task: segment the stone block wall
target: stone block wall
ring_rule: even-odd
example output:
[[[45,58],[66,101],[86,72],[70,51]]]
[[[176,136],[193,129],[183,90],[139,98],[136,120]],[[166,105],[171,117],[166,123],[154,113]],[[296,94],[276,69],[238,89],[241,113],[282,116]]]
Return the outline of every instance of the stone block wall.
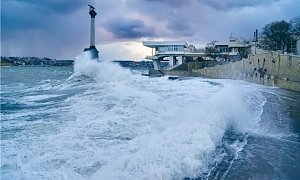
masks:
[[[201,76],[213,78],[221,78],[236,79],[240,79],[252,82],[259,83],[267,85],[272,85],[280,87],[286,89],[300,92],[300,56],[290,55],[284,55],[277,52],[271,52],[267,53],[253,55],[250,55],[248,59],[244,59],[240,61],[223,65],[208,68],[204,68],[196,69],[198,67],[194,66],[192,70],[189,69],[192,73]]]

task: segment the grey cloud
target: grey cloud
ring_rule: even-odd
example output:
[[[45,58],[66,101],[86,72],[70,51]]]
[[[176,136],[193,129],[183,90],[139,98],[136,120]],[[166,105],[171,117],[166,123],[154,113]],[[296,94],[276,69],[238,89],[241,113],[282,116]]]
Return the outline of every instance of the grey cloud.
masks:
[[[52,17],[50,16],[66,15],[71,13],[81,8],[86,7],[90,0],[67,0],[63,1],[59,0],[3,0],[2,5],[1,11],[2,21],[2,26],[4,30],[9,29],[9,31],[13,31],[18,30],[29,28],[34,28],[37,26],[43,26],[43,23],[48,21],[48,19]]]
[[[2,34],[1,32],[2,53],[7,54],[22,55],[20,54],[28,55],[32,54],[39,55],[43,54],[48,56],[59,57],[68,56],[78,50],[83,48],[88,45],[88,30],[89,26],[88,21],[84,21],[84,14],[88,19],[88,10],[87,1],[75,0],[64,1],[54,0],[47,1],[41,0],[40,1],[36,0],[4,0],[2,3],[1,11],[2,21],[1,28]],[[72,19],[73,14],[76,14],[76,20]],[[80,12],[86,8],[86,13]],[[86,40],[83,34],[87,34]],[[82,28],[81,24],[86,24]]]
[[[173,36],[175,35],[183,37],[190,37],[194,35],[195,33],[195,29],[192,28],[190,24],[190,21],[188,21],[183,17],[178,17],[180,18],[169,19],[167,26],[167,27],[171,33],[170,35]]]
[[[199,3],[205,4],[213,8],[218,10],[225,11],[236,8],[250,7],[254,7],[262,5],[268,5],[272,3],[281,0],[198,0]]]
[[[196,2],[200,4],[206,5],[218,10],[225,11],[232,9],[238,8],[249,7],[255,7],[261,5],[269,5],[269,4],[281,0],[145,0],[143,1],[150,2],[154,2],[162,4],[167,4],[167,5],[175,7],[179,7],[185,5],[191,4],[192,2]]]
[[[197,8],[196,10],[191,4],[197,2],[194,0],[187,1],[181,0],[128,0],[127,3],[129,7],[135,7],[135,10],[138,10],[141,15],[146,15],[152,19],[152,23],[150,26],[155,28],[157,30],[156,37],[168,37],[172,38],[177,37],[188,37],[192,36],[195,32],[191,25],[195,19],[192,14],[195,14],[199,12]],[[153,22],[158,22],[154,24]]]
[[[105,23],[105,29],[110,32],[113,33],[116,38],[125,39],[137,38],[153,36],[155,35],[155,32],[151,30],[151,28],[150,27],[146,27],[142,20],[135,19],[115,18]]]
[[[59,13],[63,14],[70,13],[84,6],[87,6],[87,4],[91,3],[91,0],[12,0],[22,3],[30,4],[33,7],[40,8],[46,12],[47,13],[52,12]]]
[[[254,29],[263,27],[266,24],[276,20],[288,19],[299,13],[299,0],[185,0],[99,0],[2,0],[1,15],[2,21],[1,28],[2,32],[1,36],[2,50],[2,55],[33,55],[55,57],[71,57],[81,52],[83,48],[87,47],[89,43],[89,32],[90,22],[87,4],[92,1],[98,13],[96,20],[96,33],[97,42],[102,43],[106,43],[130,40],[137,40],[144,37],[149,38],[166,38],[176,40],[183,39],[189,41],[205,43],[214,40],[222,40],[227,38],[231,33],[244,36],[252,36]],[[109,36],[106,31],[110,32],[115,36]],[[252,7],[248,9],[242,7]]]
[[[146,0],[144,1],[152,2],[156,2],[168,4],[168,5],[176,7],[176,6],[180,6],[185,5],[189,3],[189,1],[183,0]]]
[[[195,33],[195,31],[191,29],[186,28],[182,29],[179,28],[175,29],[174,28],[172,29],[171,30],[172,33],[167,35],[170,35],[168,36],[175,37],[192,37]]]
[[[9,1],[3,1],[2,6],[2,11],[1,16],[2,14],[1,20],[2,18],[2,30],[6,30],[13,31],[20,29],[29,28],[35,27],[38,24],[42,22],[41,20],[44,16],[39,15],[39,11],[35,10],[35,7],[33,7],[27,4],[22,4],[20,7],[19,2],[12,1],[8,2]]]

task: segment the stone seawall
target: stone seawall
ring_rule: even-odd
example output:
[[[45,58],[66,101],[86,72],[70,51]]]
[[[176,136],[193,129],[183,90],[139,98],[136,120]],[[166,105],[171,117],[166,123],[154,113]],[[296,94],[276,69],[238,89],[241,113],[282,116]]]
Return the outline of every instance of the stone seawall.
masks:
[[[277,52],[269,52],[269,53],[250,55],[248,59],[244,59],[236,62],[218,66],[198,69],[197,63],[192,63],[188,64],[188,73],[198,76],[202,76],[212,78],[218,78],[239,79],[262,84],[267,85],[276,86],[285,89],[300,92],[300,56],[288,55],[284,55]]]

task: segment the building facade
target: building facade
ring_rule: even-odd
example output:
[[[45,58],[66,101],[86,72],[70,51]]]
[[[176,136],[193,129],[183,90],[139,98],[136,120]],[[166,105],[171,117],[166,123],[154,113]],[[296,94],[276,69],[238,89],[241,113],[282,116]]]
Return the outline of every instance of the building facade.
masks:
[[[227,41],[215,41],[210,44],[216,49],[219,54],[219,55],[228,56],[228,58],[233,57],[237,57],[237,56],[241,58],[246,56],[249,52],[250,50],[251,44],[243,38],[234,37],[230,37]]]
[[[185,53],[188,46],[187,42],[183,41],[142,41],[143,45],[147,47],[152,48],[152,56],[147,56],[146,58],[152,60],[154,64],[154,68],[158,70],[160,69],[160,61],[164,60],[169,62],[169,66],[171,67],[176,65],[180,65],[184,63],[184,59],[183,57]]]
[[[175,67],[183,64],[186,63],[186,62],[188,58],[197,57],[201,57],[205,55],[204,53],[196,52],[191,52],[187,43],[188,42],[182,41],[142,41],[143,45],[147,47],[152,48],[152,54],[151,56],[147,56],[146,59],[149,59],[153,61],[154,69],[157,70],[161,70],[160,62],[163,61],[168,61],[169,66],[169,70]]]

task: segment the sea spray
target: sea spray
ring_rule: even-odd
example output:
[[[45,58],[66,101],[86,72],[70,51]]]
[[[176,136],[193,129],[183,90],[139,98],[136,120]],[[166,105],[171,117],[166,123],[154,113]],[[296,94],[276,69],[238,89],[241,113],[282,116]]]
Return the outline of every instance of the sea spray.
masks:
[[[10,140],[5,140],[4,158],[6,176],[13,180],[22,177],[26,179],[53,179],[57,178],[82,179],[177,179],[203,177],[209,172],[212,164],[222,161],[224,154],[216,154],[218,146],[220,145],[226,131],[230,127],[234,127],[235,131],[246,132],[251,131],[257,122],[255,118],[260,115],[263,99],[259,93],[254,90],[248,89],[241,83],[235,84],[231,81],[221,80],[212,80],[219,83],[210,83],[205,79],[197,78],[178,81],[169,81],[167,77],[157,78],[150,78],[131,74],[130,71],[108,62],[94,62],[85,57],[77,59],[74,66],[74,75],[68,79],[64,78],[55,83],[45,81],[32,90],[28,95],[27,89],[24,98],[14,99],[16,102],[21,100],[35,103],[44,100],[46,105],[37,109],[24,110],[16,119],[13,113],[3,117],[10,122],[35,117],[36,121],[8,124],[4,124],[6,128],[12,127],[22,129]],[[50,97],[44,92],[52,92]],[[32,98],[35,94],[38,98]],[[5,137],[9,136],[8,132]]]
[[[196,177],[200,176],[213,160],[211,154],[222,139],[227,126],[235,119],[250,117],[249,114],[242,114],[236,113],[235,108],[240,108],[240,103],[238,98],[230,101],[222,101],[204,104],[193,104],[194,108],[188,107],[177,108],[178,112],[174,112],[172,119],[162,119],[157,123],[162,126],[161,130],[146,134],[135,138],[126,144],[126,148],[122,150],[122,156],[115,157],[116,159],[99,170],[94,176],[95,179],[99,178],[108,179],[138,179],[148,177],[145,179],[168,179],[190,177]],[[207,101],[212,100],[226,94],[222,90]],[[235,91],[230,91],[230,93],[235,93]],[[246,111],[242,113],[250,113]],[[164,112],[159,113],[164,114]],[[251,119],[246,120],[251,121]]]
[[[227,125],[232,127],[239,132],[253,132],[258,130],[259,126],[260,117],[263,111],[263,106],[265,102],[265,98],[261,94],[260,92],[254,92],[245,88],[231,84],[228,84],[223,87],[208,103],[210,107],[214,107],[216,113],[224,119],[228,119]]]
[[[132,77],[132,75],[128,69],[124,69],[122,68],[118,65],[108,61],[103,61],[101,62],[90,59],[89,52],[85,52],[76,57],[74,64],[74,75],[76,76],[85,75],[90,77],[99,82],[114,82],[119,81],[130,80]]]
[[[104,163],[98,171],[92,177],[96,179],[138,179],[142,178],[151,179],[168,179],[200,176],[217,159],[212,159],[212,153],[221,141],[226,129],[230,126],[234,127],[237,131],[251,131],[251,127],[256,127],[256,121],[252,120],[250,109],[251,104],[244,101],[248,91],[231,85],[213,84],[198,80],[187,80],[186,82],[174,81],[176,82],[169,81],[165,78],[157,78],[157,80],[145,79],[142,88],[134,82],[132,74],[125,70],[109,63],[105,64],[95,64],[93,61],[86,64],[93,67],[80,70],[76,68],[79,64],[75,63],[75,73],[82,72],[81,73],[92,77],[99,83],[106,82],[106,93],[102,95],[109,94],[108,98],[113,101],[99,105],[98,103],[106,99],[99,98],[95,101],[87,96],[84,105],[74,104],[76,108],[76,112],[90,106],[89,112],[98,112],[90,114],[88,118],[94,119],[103,121],[98,123],[102,124],[97,130],[100,138],[104,136],[120,140],[128,139],[120,144],[118,143],[111,147],[105,147],[102,152],[111,160],[105,160],[105,157],[101,157]],[[190,101],[181,97],[187,93],[197,88],[194,101]],[[76,119],[82,120],[83,118],[89,125],[89,120],[83,117],[81,112]],[[213,91],[201,92],[201,87],[206,90],[210,86]],[[182,88],[182,84],[191,84],[190,88]],[[163,92],[158,92],[155,86],[163,88]],[[117,73],[113,79],[105,74],[113,74]],[[106,111],[99,113],[98,108],[103,109],[104,106]],[[104,132],[99,134],[102,131],[107,128],[111,133]],[[144,83],[153,83],[157,83],[152,86],[146,85]],[[200,96],[206,93],[210,94],[205,98]],[[107,68],[105,73],[100,70],[104,68]],[[77,61],[85,64],[87,61]],[[90,124],[95,126],[95,120]],[[75,100],[82,104],[82,100]],[[92,131],[91,135],[97,133]],[[86,100],[91,101],[90,105]],[[113,82],[118,81],[117,85]],[[124,76],[129,77],[124,79]]]

